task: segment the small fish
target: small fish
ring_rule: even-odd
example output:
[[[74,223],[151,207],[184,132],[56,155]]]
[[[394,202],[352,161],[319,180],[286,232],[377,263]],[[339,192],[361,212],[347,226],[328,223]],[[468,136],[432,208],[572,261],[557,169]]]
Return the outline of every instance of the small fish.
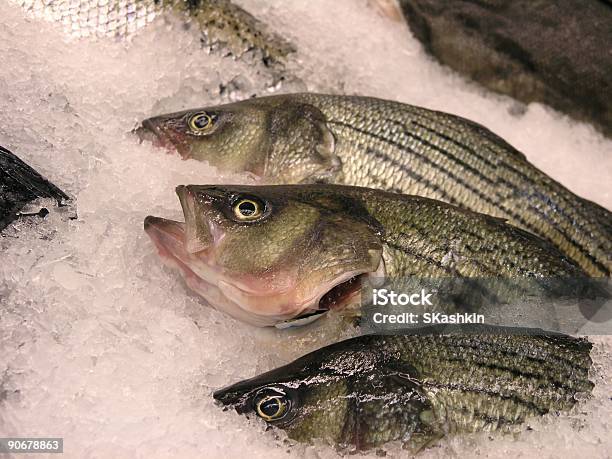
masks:
[[[62,191],[43,177],[37,172],[8,150],[0,146],[0,232],[12,222],[25,214],[21,212],[27,204],[39,198],[47,198],[55,200],[58,205],[65,205],[70,198]],[[34,214],[44,216],[49,213],[45,207]],[[26,215],[35,215],[29,213]]]
[[[400,103],[372,98],[304,93],[257,98],[226,105],[202,108],[146,119],[138,131],[142,138],[151,138],[157,144],[178,152],[182,157],[205,161],[227,172],[249,172],[266,183],[281,184],[324,182],[368,187],[429,197],[504,219],[551,242],[592,276],[609,276],[612,268],[612,213],[600,206],[577,196],[529,163],[524,155],[483,126],[457,116]]]
[[[212,306],[246,322],[261,326],[267,326],[352,304],[359,296],[362,280],[369,279],[374,283],[383,278],[425,277],[516,278],[542,280],[545,291],[551,279],[589,279],[584,272],[544,240],[493,217],[468,211],[439,201],[370,189],[335,185],[295,185],[261,186],[220,185],[200,186],[189,185],[177,187],[186,223],[149,216],[144,221],[145,230],[154,242],[163,260],[180,271],[189,287],[206,299]]]
[[[224,53],[239,58],[248,53],[254,54],[267,65],[276,64],[283,64],[288,55],[295,51],[295,47],[283,38],[268,31],[265,25],[248,12],[228,0],[109,0],[105,1],[93,0],[12,0],[29,13],[52,22],[59,22],[67,33],[76,37],[130,37],[163,15],[174,14],[196,24],[202,32],[202,42],[211,49],[222,49]]]
[[[306,355],[287,365],[217,391],[212,395],[222,406],[235,408],[238,413],[259,417],[272,426],[285,430],[290,438],[303,443],[321,439],[342,449],[366,450],[395,440],[415,452],[448,435],[484,431],[510,432],[530,417],[569,410],[578,400],[591,392],[593,385],[589,380],[591,344],[587,340],[561,335],[525,335],[495,327],[475,328],[468,334],[449,334],[439,327],[427,327],[406,335],[366,335],[339,342]]]

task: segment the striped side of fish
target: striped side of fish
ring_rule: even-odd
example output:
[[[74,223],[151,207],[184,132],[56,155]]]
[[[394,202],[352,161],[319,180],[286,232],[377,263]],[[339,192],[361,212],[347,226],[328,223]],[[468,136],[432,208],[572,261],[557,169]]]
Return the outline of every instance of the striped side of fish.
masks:
[[[601,206],[579,197],[529,163],[523,154],[483,126],[460,117],[409,105],[369,98],[326,96],[305,94],[294,97],[320,109],[337,140],[336,153],[343,163],[341,182],[348,184],[374,187],[435,198],[473,210],[507,219],[512,223],[548,239],[592,275],[609,277],[612,267],[612,214]]]

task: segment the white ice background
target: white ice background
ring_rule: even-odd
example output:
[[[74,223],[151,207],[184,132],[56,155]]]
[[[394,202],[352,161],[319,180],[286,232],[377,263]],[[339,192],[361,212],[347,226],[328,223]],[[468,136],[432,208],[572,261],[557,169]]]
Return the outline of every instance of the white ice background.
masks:
[[[76,199],[78,218],[70,221],[68,213],[54,212],[35,228],[20,223],[0,239],[0,436],[63,436],[65,458],[107,458],[228,457],[232,458],[337,457],[331,447],[291,445],[281,433],[214,405],[212,390],[280,365],[338,338],[329,326],[291,332],[255,329],[209,308],[187,290],[178,275],[163,266],[141,225],[146,214],[180,219],[181,213],[174,189],[177,184],[235,181],[240,178],[221,177],[203,163],[182,160],[138,141],[129,131],[143,118],[159,113],[220,102],[218,87],[249,71],[248,65],[205,53],[196,32],[162,20],[126,43],[110,39],[77,41],[67,38],[58,26],[26,17],[20,8],[4,0],[0,2],[0,144],[10,149]],[[455,113],[483,123],[524,152],[532,162],[578,194],[612,209],[612,143],[586,124],[580,124],[536,103],[522,109],[514,101],[488,93],[429,59],[405,26],[383,17],[364,0],[246,1],[238,2],[299,46],[297,71],[309,90],[379,96]],[[421,457],[609,457],[612,453],[612,339],[595,337],[594,396],[567,415],[531,420],[518,436],[482,434],[451,439],[425,452]],[[265,94],[263,83],[256,78],[250,91]],[[390,456],[406,455],[396,446],[390,446]]]

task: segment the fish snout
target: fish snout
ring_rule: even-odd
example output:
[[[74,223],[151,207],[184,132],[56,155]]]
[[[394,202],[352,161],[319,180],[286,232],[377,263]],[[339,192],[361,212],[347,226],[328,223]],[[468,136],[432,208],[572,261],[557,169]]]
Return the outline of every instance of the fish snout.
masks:
[[[247,404],[249,391],[241,387],[242,383],[237,383],[217,390],[213,393],[213,397],[217,404],[226,408],[232,408],[239,414],[243,414],[249,412],[248,402]]]
[[[181,144],[180,139],[180,132],[168,128],[167,121],[164,117],[160,116],[158,117],[154,117],[143,120],[140,125],[131,132],[139,138],[140,143],[149,142],[155,147],[164,149],[169,153],[181,153],[182,149],[177,148]]]
[[[156,232],[162,232],[171,236],[177,239],[181,239],[184,232],[184,224],[180,222],[175,221],[153,216],[147,216],[144,221],[144,230],[149,234]]]
[[[235,402],[235,398],[227,388],[222,388],[213,392],[213,398],[219,403],[224,404],[222,405],[227,405],[231,404]]]
[[[144,221],[144,229],[157,248],[162,257],[167,257],[181,251],[184,244],[184,224],[180,222],[152,216],[147,216]]]
[[[156,132],[154,124],[148,119],[142,122],[140,126],[132,130],[132,133],[136,135],[139,139],[141,143],[145,141],[149,142],[154,143],[158,142],[158,138]]]

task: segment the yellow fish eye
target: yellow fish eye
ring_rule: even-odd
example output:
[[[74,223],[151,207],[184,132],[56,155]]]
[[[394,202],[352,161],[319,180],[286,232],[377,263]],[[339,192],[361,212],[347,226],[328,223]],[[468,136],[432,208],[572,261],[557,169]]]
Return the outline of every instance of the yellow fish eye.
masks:
[[[260,399],[256,404],[256,409],[257,415],[267,421],[272,421],[280,419],[286,414],[289,406],[289,402],[284,395],[268,395]]]
[[[193,133],[198,134],[203,134],[209,132],[214,126],[214,124],[217,116],[209,114],[205,112],[201,112],[195,114],[190,117],[188,123],[189,127]]]
[[[263,213],[264,209],[264,205],[257,200],[248,198],[243,198],[236,201],[233,206],[233,210],[235,215],[239,220],[244,221],[252,221],[257,219],[261,217]]]

